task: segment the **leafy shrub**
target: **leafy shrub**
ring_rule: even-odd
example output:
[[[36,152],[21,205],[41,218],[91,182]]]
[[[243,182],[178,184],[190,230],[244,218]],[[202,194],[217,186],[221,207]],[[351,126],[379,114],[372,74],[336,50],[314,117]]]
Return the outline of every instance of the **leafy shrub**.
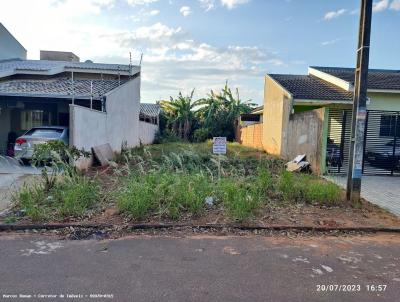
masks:
[[[210,138],[210,132],[208,128],[198,128],[200,129],[196,129],[193,134],[193,141],[196,142],[203,142]]]
[[[178,136],[170,130],[168,129],[166,129],[162,132],[158,131],[155,136],[155,137],[154,143],[157,144],[172,143],[177,142],[181,142],[184,140]]]

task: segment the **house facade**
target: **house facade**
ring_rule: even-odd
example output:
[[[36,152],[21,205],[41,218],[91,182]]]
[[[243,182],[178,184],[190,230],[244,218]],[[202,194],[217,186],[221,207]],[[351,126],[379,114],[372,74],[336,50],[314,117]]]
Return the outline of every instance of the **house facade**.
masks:
[[[42,126],[67,126],[69,130],[69,137],[70,145],[90,151],[92,147],[109,143],[114,152],[120,152],[122,147],[131,147],[151,143],[158,128],[158,107],[154,104],[140,105],[140,67],[136,66],[85,62],[75,62],[40,60],[2,60],[0,64],[0,154],[12,156],[15,139],[33,127]],[[84,162],[80,167],[85,168],[91,162]]]
[[[354,68],[310,67],[307,75],[294,75],[268,74],[265,78],[262,145],[267,152],[289,159],[299,154],[306,154],[315,173],[345,173],[347,169],[351,123],[352,103],[354,87]],[[399,174],[400,142],[400,71],[394,70],[381,70],[371,69],[369,73],[368,84],[367,120],[366,124],[363,174],[395,175]]]

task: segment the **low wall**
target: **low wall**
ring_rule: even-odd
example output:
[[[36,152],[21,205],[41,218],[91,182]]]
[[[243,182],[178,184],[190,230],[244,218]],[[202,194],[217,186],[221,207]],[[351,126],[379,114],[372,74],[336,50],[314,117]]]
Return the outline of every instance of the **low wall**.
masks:
[[[70,144],[78,148],[79,149],[83,149],[87,151],[90,151],[92,147],[108,143],[108,139],[106,123],[107,119],[107,114],[96,110],[92,110],[88,108],[75,105],[70,105]]]
[[[106,124],[107,117],[106,113],[75,105],[70,105],[70,145],[72,145],[79,149],[83,149],[86,151],[90,152],[92,147],[108,143],[108,140]],[[92,157],[88,158],[82,158],[76,161],[75,165],[78,169],[82,170],[86,169],[92,165],[93,161]]]
[[[91,151],[91,148],[108,143],[114,152],[119,153],[123,145],[130,147],[134,147],[139,145],[139,121],[140,99],[140,76],[123,84],[105,95],[106,99],[106,112],[102,112],[88,108],[75,105],[70,105],[70,144],[86,151]],[[80,160],[77,165],[81,168],[85,168],[92,163],[88,160]],[[146,131],[146,139],[148,142],[150,135],[150,131]]]
[[[262,139],[263,131],[263,127],[262,123],[258,123],[260,124],[255,124],[246,126],[240,129],[240,134],[239,141],[242,145],[258,149],[263,149]]]
[[[141,144],[144,145],[148,145],[153,143],[155,138],[155,135],[156,133],[159,129],[158,125],[153,124],[141,121],[139,123],[139,139]]]
[[[284,146],[284,157],[289,160],[300,154],[306,154],[308,163],[310,162],[312,171],[317,174],[321,174],[321,169],[320,165],[322,156],[324,123],[325,109],[322,108],[314,110],[298,113],[291,115],[289,121],[288,126],[286,146]]]

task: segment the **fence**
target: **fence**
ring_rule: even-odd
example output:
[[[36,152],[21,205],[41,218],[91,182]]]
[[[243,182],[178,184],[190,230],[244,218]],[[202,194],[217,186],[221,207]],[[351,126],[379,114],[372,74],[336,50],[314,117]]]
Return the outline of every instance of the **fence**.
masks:
[[[400,112],[396,111],[385,111],[369,110],[367,113],[364,141],[363,170],[363,175],[400,175]],[[348,166],[348,159],[350,142],[351,124],[351,110],[347,110],[331,109],[329,115],[328,131],[327,154],[327,163],[328,173],[346,173]]]
[[[240,129],[240,132],[239,141],[242,145],[258,149],[263,149],[262,140],[263,130],[262,123],[257,123],[259,124],[254,124],[246,126]]]

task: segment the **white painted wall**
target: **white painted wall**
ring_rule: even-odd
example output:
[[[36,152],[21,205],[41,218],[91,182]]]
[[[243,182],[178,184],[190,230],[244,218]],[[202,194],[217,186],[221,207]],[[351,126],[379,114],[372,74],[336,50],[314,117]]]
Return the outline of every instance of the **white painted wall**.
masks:
[[[138,77],[120,86],[106,95],[107,127],[108,140],[113,150],[117,152],[121,151],[121,146],[123,142],[127,142],[128,147],[133,147],[139,145],[139,122],[140,100],[140,77]]]
[[[12,35],[0,22],[0,60],[8,59],[12,59],[16,58],[25,59],[27,58],[27,52],[24,48]]]
[[[92,147],[104,144],[108,142],[107,131],[107,114],[96,110],[92,110],[88,108],[76,105],[70,105],[70,144],[71,144],[79,149],[83,149],[87,151],[90,151]]]
[[[120,152],[122,144],[126,142],[128,147],[134,147],[139,145],[139,121],[140,99],[140,77],[138,77],[122,85],[106,95],[106,113],[75,105],[70,105],[70,143],[80,149],[90,151],[92,147],[104,144],[109,143],[114,152]]]
[[[139,123],[139,139],[141,144],[146,145],[152,144],[154,142],[155,136],[156,133],[159,129],[158,125],[153,124],[141,121]]]

